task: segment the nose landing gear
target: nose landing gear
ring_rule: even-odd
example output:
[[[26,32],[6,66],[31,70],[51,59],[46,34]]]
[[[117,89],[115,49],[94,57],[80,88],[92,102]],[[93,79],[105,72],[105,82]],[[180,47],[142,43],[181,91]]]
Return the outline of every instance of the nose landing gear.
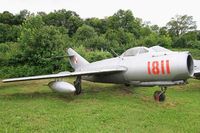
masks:
[[[165,97],[165,93],[167,89],[167,87],[161,87],[161,91],[155,91],[154,93],[154,97],[155,101],[157,101],[161,102],[165,101],[166,95]]]

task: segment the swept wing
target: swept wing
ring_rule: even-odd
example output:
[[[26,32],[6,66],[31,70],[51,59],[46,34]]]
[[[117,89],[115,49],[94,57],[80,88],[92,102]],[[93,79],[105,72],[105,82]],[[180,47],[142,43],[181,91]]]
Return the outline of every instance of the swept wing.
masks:
[[[106,68],[99,70],[95,70],[83,71],[67,72],[63,72],[56,74],[44,75],[36,76],[24,77],[18,78],[14,78],[2,80],[2,82],[15,82],[19,81],[34,80],[45,79],[58,78],[62,78],[76,76],[91,75],[103,74],[108,73],[121,72],[126,71],[126,68],[122,67],[118,67],[116,68],[107,68],[106,70]]]

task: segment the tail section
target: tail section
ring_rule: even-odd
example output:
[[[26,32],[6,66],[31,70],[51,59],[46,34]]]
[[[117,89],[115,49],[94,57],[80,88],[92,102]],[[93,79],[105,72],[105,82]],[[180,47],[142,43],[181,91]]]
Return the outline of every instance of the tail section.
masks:
[[[67,51],[69,58],[70,63],[73,69],[76,70],[82,66],[89,64],[89,62],[85,59],[72,49],[70,47]]]

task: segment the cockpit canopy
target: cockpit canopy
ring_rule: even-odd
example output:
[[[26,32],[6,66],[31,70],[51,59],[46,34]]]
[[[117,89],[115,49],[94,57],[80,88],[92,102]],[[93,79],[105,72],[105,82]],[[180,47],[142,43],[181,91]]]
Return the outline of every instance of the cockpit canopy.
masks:
[[[155,53],[160,52],[168,53],[173,52],[163,47],[159,46],[154,46],[149,48],[145,47],[137,47],[131,48],[125,51],[122,55],[123,56],[135,56],[150,52],[157,52]]]
[[[172,52],[172,51],[163,47],[159,46],[155,46],[148,48],[152,51],[157,52]]]
[[[145,53],[148,53],[149,51],[147,47],[133,47],[135,48],[131,48],[126,51],[121,55],[123,56],[134,56]]]

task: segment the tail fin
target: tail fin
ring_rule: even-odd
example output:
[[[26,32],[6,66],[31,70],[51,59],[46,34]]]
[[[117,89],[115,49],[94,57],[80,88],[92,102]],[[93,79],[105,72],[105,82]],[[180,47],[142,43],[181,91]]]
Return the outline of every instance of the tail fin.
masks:
[[[70,63],[73,69],[75,70],[81,67],[82,66],[89,64],[90,63],[86,60],[76,52],[72,49],[70,47],[67,51],[69,58]]]

